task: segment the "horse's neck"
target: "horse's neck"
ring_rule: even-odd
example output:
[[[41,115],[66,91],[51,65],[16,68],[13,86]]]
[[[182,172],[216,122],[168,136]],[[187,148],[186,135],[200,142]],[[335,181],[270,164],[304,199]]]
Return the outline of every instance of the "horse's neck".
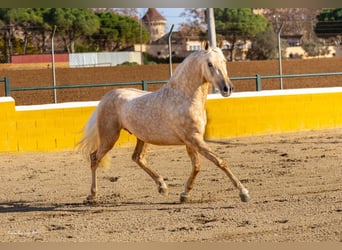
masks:
[[[207,98],[208,90],[209,83],[204,82],[204,84],[202,78],[197,76],[190,78],[184,77],[184,75],[183,75],[179,77],[172,77],[167,85],[164,86],[164,87],[172,89],[172,92],[176,91],[179,94],[184,98],[188,98],[193,103],[198,103],[200,102],[204,106]]]
[[[197,101],[196,102],[200,101],[204,106],[205,104],[208,92],[209,83],[203,81],[203,78],[201,74],[193,74],[189,77],[189,72],[186,72],[186,70],[179,70],[181,71],[176,71],[175,73],[170,80],[167,87],[171,88],[176,91],[182,93],[183,96],[187,96],[191,99],[196,99]]]

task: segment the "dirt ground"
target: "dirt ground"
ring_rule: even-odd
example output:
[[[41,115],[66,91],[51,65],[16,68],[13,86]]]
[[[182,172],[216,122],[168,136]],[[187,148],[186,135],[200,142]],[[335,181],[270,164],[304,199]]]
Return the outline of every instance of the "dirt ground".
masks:
[[[8,154],[0,155],[1,184],[0,201],[0,242],[30,241],[77,242],[88,241],[105,242],[109,241],[122,242],[160,241],[174,242],[178,241],[225,242],[293,242],[342,241],[342,185],[342,129],[237,138],[225,141],[209,142],[212,148],[229,162],[232,170],[250,191],[252,199],[249,203],[241,203],[238,193],[224,174],[211,163],[202,158],[202,170],[197,178],[190,202],[183,204],[179,203],[179,195],[190,172],[190,162],[183,147],[150,147],[148,161],[165,179],[169,189],[169,195],[165,197],[158,194],[156,186],[149,176],[130,160],[133,148],[116,148],[110,153],[112,157],[112,168],[99,171],[99,194],[98,203],[94,205],[85,204],[84,201],[89,191],[90,181],[90,170],[87,162],[76,152],[41,153],[12,155]]]

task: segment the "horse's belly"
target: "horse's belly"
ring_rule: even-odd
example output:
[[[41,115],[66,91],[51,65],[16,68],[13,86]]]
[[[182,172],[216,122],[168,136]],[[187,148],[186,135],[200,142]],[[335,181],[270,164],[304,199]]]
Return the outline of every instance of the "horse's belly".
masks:
[[[139,139],[147,143],[158,145],[178,145],[183,144],[183,143],[178,136],[171,131],[161,126],[159,127],[154,127],[150,126],[143,128],[144,127],[140,127],[137,129],[133,128],[127,129]]]
[[[180,145],[184,144],[179,138],[175,137],[166,137],[164,138],[146,138],[145,140],[141,139],[147,143],[153,144],[156,145]],[[139,136],[138,138],[140,139]]]

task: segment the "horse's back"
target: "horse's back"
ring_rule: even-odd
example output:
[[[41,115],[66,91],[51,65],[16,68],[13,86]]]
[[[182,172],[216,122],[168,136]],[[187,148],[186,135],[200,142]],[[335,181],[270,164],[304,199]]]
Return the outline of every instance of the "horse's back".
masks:
[[[121,101],[126,101],[143,96],[147,94],[152,93],[150,92],[132,88],[121,88],[119,89],[115,89],[111,91],[110,91],[103,97],[102,102],[103,102],[109,99],[109,100],[114,101],[118,101],[123,100]]]

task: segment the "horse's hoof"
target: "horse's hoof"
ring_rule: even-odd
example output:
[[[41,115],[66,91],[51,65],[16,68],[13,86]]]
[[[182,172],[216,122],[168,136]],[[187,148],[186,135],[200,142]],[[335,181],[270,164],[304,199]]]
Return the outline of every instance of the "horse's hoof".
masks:
[[[163,186],[160,186],[158,189],[158,191],[161,195],[166,196],[168,195],[168,188]]]
[[[88,195],[85,201],[83,202],[86,204],[95,204],[97,202],[95,197],[92,195]]]
[[[240,193],[239,195],[242,202],[248,202],[251,198],[247,189],[243,188],[240,192]]]
[[[95,197],[92,195],[88,195],[86,199],[89,201],[95,200]]]
[[[183,191],[183,193],[181,193],[180,198],[180,202],[183,203],[189,202],[190,198],[190,197],[187,193],[186,195]]]

